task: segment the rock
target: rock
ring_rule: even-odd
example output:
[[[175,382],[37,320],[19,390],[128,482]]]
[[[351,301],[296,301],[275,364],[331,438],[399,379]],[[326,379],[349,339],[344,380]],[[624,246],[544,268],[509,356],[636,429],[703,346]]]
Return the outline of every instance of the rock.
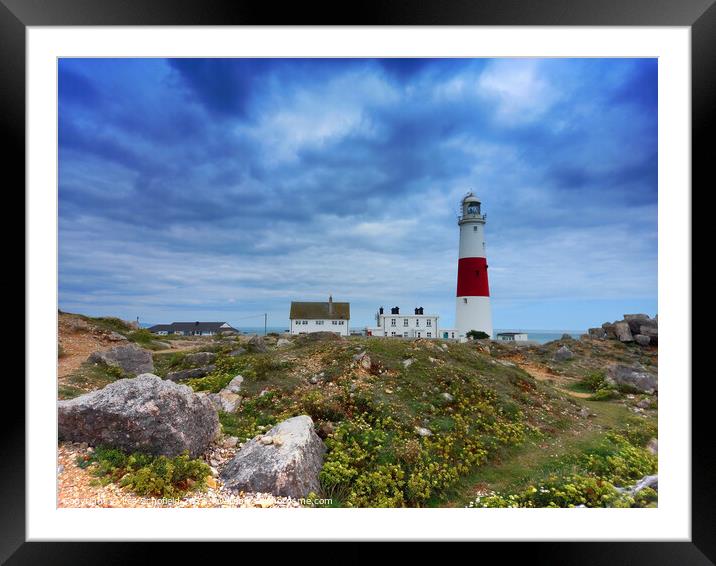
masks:
[[[407,369],[408,368],[413,364],[415,360],[411,358],[410,359],[406,359],[402,361],[403,366]]]
[[[636,334],[635,336],[634,334],[634,340],[641,346],[648,346],[650,343],[650,337],[645,335],[640,334]]]
[[[318,436],[323,439],[324,439],[331,435],[335,432],[335,426],[331,421],[327,421],[321,423],[318,428]]]
[[[623,319],[628,325],[632,334],[639,334],[641,325],[648,324],[651,319],[647,314],[624,314]]]
[[[287,339],[283,338],[279,338],[277,341],[276,346],[278,348],[282,348],[287,347],[291,345],[291,341]]]
[[[628,323],[620,321],[614,324],[614,331],[618,340],[619,339],[622,342],[633,342],[633,337]]]
[[[621,364],[615,364],[608,369],[606,379],[607,382],[620,388],[631,389],[650,394],[653,394],[658,388],[658,383],[657,376],[647,371],[642,366],[629,366]]]
[[[372,361],[370,357],[367,353],[363,352],[362,354],[359,354],[357,360],[360,366],[367,371],[370,371],[372,366]],[[355,355],[353,359],[356,359]]]
[[[234,448],[239,444],[239,440],[238,437],[232,436],[226,436],[223,441],[223,445],[227,448]]]
[[[240,348],[230,351],[228,355],[232,357],[237,357],[243,354],[247,351],[245,348],[241,347]]]
[[[242,375],[238,374],[222,389],[232,393],[240,394],[242,383],[243,385],[244,378]]]
[[[587,407],[582,407],[580,410],[579,415],[580,417],[585,418],[589,417],[591,414],[591,413]]]
[[[245,444],[237,454],[226,466],[220,475],[226,488],[236,491],[257,492],[297,498],[305,497],[311,492],[320,492],[319,474],[322,468],[325,446],[313,429],[313,422],[309,416],[303,415],[283,421],[271,429],[265,436],[282,439],[280,446],[265,445],[260,442],[260,437],[256,437]]]
[[[646,476],[639,481],[631,488],[630,493],[635,494],[647,487],[658,491],[658,475],[652,475]]]
[[[167,373],[166,379],[175,382],[191,379],[204,377],[215,370],[215,366],[212,365],[202,367],[175,371]]]
[[[451,394],[447,392],[443,392],[441,395],[441,398],[446,401],[446,402],[451,403],[454,401],[454,397]]]
[[[636,405],[638,407],[643,409],[647,409],[651,408],[651,400],[647,398],[644,398],[639,401]]]
[[[613,323],[605,323],[601,325],[605,333],[605,337],[609,339],[616,339],[617,337],[615,329],[615,324]]]
[[[571,335],[566,333],[565,333],[561,336],[561,340],[571,340],[573,339]]]
[[[214,477],[210,476],[204,479],[205,483],[208,488],[215,489],[218,487],[218,484]]]
[[[314,375],[309,378],[309,383],[314,384],[318,384],[320,380],[319,376],[318,375]]]
[[[421,427],[415,426],[415,431],[419,436],[424,437],[432,436],[433,435],[432,431],[427,428],[423,427]]]
[[[642,326],[640,328],[640,334],[650,337],[650,344],[654,345],[658,345],[658,327]]]
[[[195,395],[189,387],[164,380],[153,374],[143,374],[133,379],[120,379],[99,390],[68,400],[58,402],[58,434],[60,439],[97,445],[102,444],[122,449],[129,452],[136,451],[176,457],[186,449],[193,458],[203,453],[219,431],[219,423],[216,410],[208,399]]]
[[[247,343],[249,351],[257,353],[264,353],[268,351],[268,348],[264,340],[261,336],[252,336]]]
[[[207,395],[208,399],[212,402],[217,411],[221,411],[231,413],[235,412],[238,408],[242,398],[237,394],[229,391],[225,388],[218,393],[211,393]]]
[[[113,331],[106,335],[106,339],[110,341],[116,342],[127,341],[128,339],[124,336],[116,332]]]
[[[216,360],[217,354],[212,352],[198,352],[194,353],[190,353],[185,356],[185,360],[192,365],[205,366],[210,364]]]
[[[117,346],[105,351],[95,352],[89,356],[89,361],[96,363],[103,363],[109,366],[120,368],[125,373],[133,376],[144,373],[151,372],[154,370],[152,355],[150,351],[141,348],[133,344],[126,344],[128,345]]]
[[[646,447],[647,450],[651,453],[655,455],[658,454],[658,439],[656,438],[652,438],[648,443]]]
[[[554,358],[557,361],[566,361],[572,359],[574,356],[573,352],[565,346],[561,346],[555,353]]]
[[[597,328],[590,328],[588,329],[588,333],[589,337],[599,339],[604,339],[607,337],[607,333],[605,329],[601,327]]]
[[[269,445],[273,444],[273,438],[270,436],[264,436],[260,438],[259,441],[262,445]]]

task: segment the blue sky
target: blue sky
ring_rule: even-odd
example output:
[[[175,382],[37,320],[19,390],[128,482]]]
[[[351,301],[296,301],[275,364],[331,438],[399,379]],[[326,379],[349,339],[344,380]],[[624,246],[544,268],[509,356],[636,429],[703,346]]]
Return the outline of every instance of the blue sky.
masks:
[[[495,328],[584,329],[631,312],[657,313],[657,61],[647,59],[64,59],[59,62],[59,299],[61,310],[155,322],[182,320],[226,320],[240,327],[263,324],[256,314],[269,312],[269,325],[287,325],[290,300],[350,300],[353,326],[369,325],[378,306],[423,307],[448,327],[454,320],[458,233],[456,218],[459,199],[470,189],[480,197],[488,219],[486,237]]]

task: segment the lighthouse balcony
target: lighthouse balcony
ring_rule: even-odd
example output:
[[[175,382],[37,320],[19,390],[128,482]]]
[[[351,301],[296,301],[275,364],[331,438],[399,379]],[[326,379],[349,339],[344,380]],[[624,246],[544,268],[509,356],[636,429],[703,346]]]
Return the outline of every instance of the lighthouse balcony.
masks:
[[[471,221],[484,222],[486,221],[486,214],[480,214],[475,213],[471,214],[463,214],[458,216],[458,223],[469,222]]]

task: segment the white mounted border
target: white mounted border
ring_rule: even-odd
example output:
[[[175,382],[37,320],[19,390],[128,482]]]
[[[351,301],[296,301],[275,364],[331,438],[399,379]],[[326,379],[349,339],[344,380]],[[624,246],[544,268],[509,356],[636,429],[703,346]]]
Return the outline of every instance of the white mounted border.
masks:
[[[27,540],[215,540],[280,538],[290,540],[330,539],[572,540],[690,540],[690,379],[691,371],[690,348],[690,156],[690,28],[408,27],[275,28],[209,27],[175,28],[165,27],[44,28],[30,27],[27,31],[27,276],[27,326],[33,337],[27,340]],[[659,463],[659,509],[363,509],[56,509],[56,386],[57,244],[57,57],[164,57],[183,57],[659,57],[659,316],[660,320]]]

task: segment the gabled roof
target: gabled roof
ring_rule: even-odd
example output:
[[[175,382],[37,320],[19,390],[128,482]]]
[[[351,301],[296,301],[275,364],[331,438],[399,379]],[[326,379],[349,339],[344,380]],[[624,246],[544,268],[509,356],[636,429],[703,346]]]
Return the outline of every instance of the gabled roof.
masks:
[[[329,314],[329,302],[295,302],[291,302],[290,315],[290,319],[321,319],[350,320],[350,303],[344,302],[332,302],[332,314]]]
[[[225,322],[202,322],[197,321],[193,322],[174,322],[170,324],[161,324],[150,327],[149,330],[153,332],[163,331],[176,332],[189,332],[193,331],[210,332],[218,332],[222,330],[229,330],[236,331],[236,329],[232,327]]]

